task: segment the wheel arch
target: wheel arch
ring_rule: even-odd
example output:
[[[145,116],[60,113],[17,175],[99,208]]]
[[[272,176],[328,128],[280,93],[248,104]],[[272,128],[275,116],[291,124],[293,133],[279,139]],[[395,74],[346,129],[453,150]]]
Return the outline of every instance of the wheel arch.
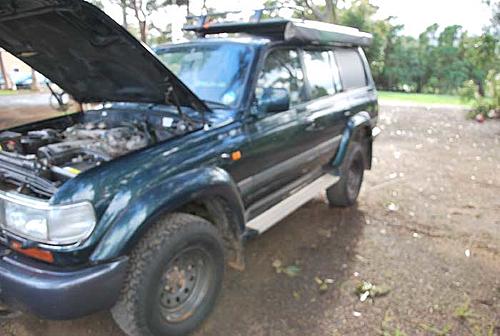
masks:
[[[332,165],[337,173],[342,165],[347,154],[350,143],[355,142],[355,141],[361,143],[363,148],[363,154],[364,164],[366,169],[371,169],[372,163],[372,152],[373,142],[372,129],[375,125],[375,121],[368,112],[362,111],[352,116],[348,121],[343,133],[339,147],[333,161]]]
[[[227,172],[217,167],[206,167],[180,174],[134,197],[130,197],[127,204],[119,216],[112,222],[90,257],[91,262],[98,262],[113,259],[129,253],[157,220],[168,213],[181,212],[197,215],[210,221],[220,230],[227,249],[232,252],[237,263],[242,264],[242,243],[241,239],[245,225],[244,209],[237,186]]]

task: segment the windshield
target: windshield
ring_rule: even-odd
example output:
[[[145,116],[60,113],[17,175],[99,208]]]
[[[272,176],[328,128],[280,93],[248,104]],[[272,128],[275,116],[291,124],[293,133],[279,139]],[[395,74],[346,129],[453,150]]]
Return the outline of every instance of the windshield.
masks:
[[[159,57],[172,72],[182,81],[199,97],[208,103],[222,104],[231,107],[238,105],[243,93],[244,84],[251,61],[252,57],[252,48],[244,45],[230,43],[216,44],[206,44],[200,45],[190,45],[171,47],[157,51]]]

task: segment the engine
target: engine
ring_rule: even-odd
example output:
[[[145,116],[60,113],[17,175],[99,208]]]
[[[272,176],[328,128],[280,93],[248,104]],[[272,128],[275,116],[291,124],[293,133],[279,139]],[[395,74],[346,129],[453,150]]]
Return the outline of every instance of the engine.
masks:
[[[151,142],[151,138],[145,130],[141,130],[138,126],[131,124],[110,128],[104,123],[90,123],[86,124],[79,124],[69,128],[60,134],[54,133],[51,129],[35,132],[29,132],[26,137],[31,141],[34,139],[43,145],[37,149],[37,155],[45,164],[53,166],[61,166],[70,167],[74,169],[83,170],[104,161],[108,161],[132,151],[148,146]],[[43,143],[48,140],[47,144]]]
[[[12,182],[19,187],[27,186],[40,194],[50,196],[62,182],[75,176],[102,163],[150,145],[154,142],[146,124],[123,122],[119,124],[109,125],[104,122],[89,122],[74,125],[63,130],[51,129],[44,129],[32,131],[23,134],[7,131],[0,133],[0,167],[2,172],[0,178]]]

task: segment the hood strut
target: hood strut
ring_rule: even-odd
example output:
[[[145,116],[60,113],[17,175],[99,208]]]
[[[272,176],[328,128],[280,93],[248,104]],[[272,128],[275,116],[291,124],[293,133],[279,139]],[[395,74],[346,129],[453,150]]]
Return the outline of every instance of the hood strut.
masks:
[[[175,105],[176,108],[180,117],[189,124],[191,125],[195,125],[197,123],[185,114],[182,110],[182,106],[180,103],[176,90],[174,90],[172,86],[168,86],[168,88],[166,94],[166,103]],[[205,112],[205,110],[201,110],[200,113],[202,118],[202,122],[204,126],[207,124]]]

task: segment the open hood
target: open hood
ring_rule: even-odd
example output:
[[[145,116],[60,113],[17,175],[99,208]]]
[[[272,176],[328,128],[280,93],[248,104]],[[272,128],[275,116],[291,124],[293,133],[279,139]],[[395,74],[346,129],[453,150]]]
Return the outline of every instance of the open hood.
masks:
[[[135,102],[164,104],[168,103],[191,107],[201,112],[209,111],[206,105],[179,80],[158,58],[122,27],[98,8],[82,0],[0,0],[0,46],[28,64],[58,85],[81,103],[102,102]]]

